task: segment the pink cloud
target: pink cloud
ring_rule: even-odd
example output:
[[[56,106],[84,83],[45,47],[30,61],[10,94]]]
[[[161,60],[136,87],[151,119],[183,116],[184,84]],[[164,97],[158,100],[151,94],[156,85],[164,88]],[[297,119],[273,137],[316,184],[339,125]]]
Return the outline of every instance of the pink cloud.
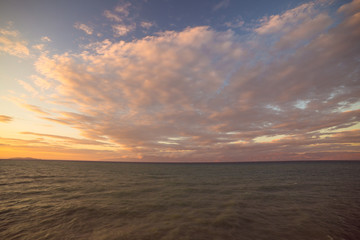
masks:
[[[360,1],[358,0],[354,0],[349,3],[342,5],[338,10],[339,13],[343,13],[349,15],[356,15],[358,12],[360,8]]]
[[[305,3],[295,8],[288,10],[281,14],[277,15],[273,15],[269,17],[264,17],[260,22],[260,26],[255,29],[256,32],[260,34],[269,34],[283,31],[293,24],[296,24],[306,19],[311,16],[315,6],[315,2],[308,2],[310,3]]]
[[[134,30],[136,25],[133,24],[131,25],[117,24],[112,26],[114,34],[116,35],[114,36],[124,36],[126,35],[133,30]]]
[[[85,24],[81,23],[75,23],[74,27],[77,29],[84,31],[86,34],[91,35],[92,35],[94,30],[89,26]]]
[[[131,7],[131,3],[130,2],[126,2],[121,5],[118,5],[115,9],[115,11],[125,16],[126,18],[129,14],[129,8]]]
[[[104,16],[110,20],[113,21],[117,22],[121,22],[123,21],[121,17],[116,14],[115,14],[108,10],[104,11]]]
[[[144,28],[147,29],[151,28],[154,24],[151,22],[142,21],[140,25],[142,25],[140,26]]]
[[[180,32],[168,31],[129,42],[113,42],[106,40],[89,44],[84,52],[78,54],[72,53],[40,57],[36,64],[36,68],[43,78],[54,83],[54,97],[65,100],[72,111],[62,112],[48,119],[77,128],[86,136],[94,140],[105,138],[127,148],[126,156],[133,158],[142,157],[142,160],[175,160],[190,159],[195,161],[208,160],[218,161],[307,159],[311,158],[322,159],[330,156],[333,151],[338,159],[342,156],[358,156],[359,152],[355,145],[357,132],[340,131],[359,123],[359,110],[341,111],[343,107],[359,103],[359,86],[358,61],[360,49],[360,22],[357,13],[348,13],[347,7],[341,7],[338,13],[330,13],[322,0],[305,4],[281,14],[262,19],[260,26],[251,33],[255,40],[250,43],[241,39],[233,31],[219,32],[205,26],[187,28]],[[277,141],[261,142],[254,140],[262,136],[272,137],[282,135]],[[330,128],[337,129],[341,132],[325,137],[320,132]]]

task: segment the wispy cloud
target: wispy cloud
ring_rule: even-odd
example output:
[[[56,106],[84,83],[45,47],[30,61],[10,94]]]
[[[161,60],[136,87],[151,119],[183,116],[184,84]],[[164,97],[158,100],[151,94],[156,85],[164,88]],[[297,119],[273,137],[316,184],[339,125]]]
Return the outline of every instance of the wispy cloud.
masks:
[[[45,79],[35,75],[31,76],[31,78],[37,87],[38,86],[43,92],[43,90],[47,90],[51,88],[52,85],[51,84],[48,80]]]
[[[47,36],[43,36],[41,39],[42,42],[51,42],[52,40]]]
[[[0,29],[0,34],[6,36],[13,37],[17,37],[19,34],[17,31],[9,29]]]
[[[242,27],[245,23],[241,18],[238,18],[234,20],[229,22],[225,22],[227,23],[223,24],[229,28],[238,28]]]
[[[229,6],[230,0],[222,0],[216,4],[213,8],[213,11],[216,11],[223,8],[227,8]]]
[[[126,17],[129,15],[129,8],[131,7],[131,3],[130,2],[126,2],[122,4],[117,6],[115,9],[116,12],[121,14],[122,15]]]
[[[18,80],[18,83],[24,87],[24,89],[30,93],[35,94],[33,95],[37,95],[38,93],[37,89],[36,91],[35,88],[28,83],[22,80]]]
[[[116,35],[114,36],[123,36],[127,35],[127,34],[135,29],[136,25],[134,24],[130,25],[118,24],[112,26],[114,34]]]
[[[142,21],[140,25],[141,25],[141,27],[146,29],[150,29],[154,24],[151,22]]]
[[[76,144],[95,145],[106,145],[109,143],[106,143],[94,140],[85,139],[81,139],[64,136],[55,135],[51,134],[46,134],[31,132],[21,132],[21,134],[37,136],[49,138],[59,139],[65,141],[69,144]]]
[[[27,46],[28,44],[26,41],[21,39],[18,32],[16,30],[10,29],[0,29],[0,52],[6,53],[20,58],[24,58],[29,56],[30,52]]]
[[[115,14],[108,10],[105,10],[104,12],[104,16],[110,20],[113,21],[118,22],[122,22],[122,18],[116,14]]]
[[[74,27],[77,29],[84,31],[86,34],[91,35],[93,34],[93,28],[92,28],[89,26],[85,24],[81,23],[75,23]]]
[[[26,109],[33,112],[37,113],[41,115],[49,115],[49,113],[45,111],[40,107],[35,105],[24,103],[20,104]]]
[[[0,122],[7,123],[13,121],[13,118],[9,116],[5,115],[0,115]]]
[[[44,50],[45,46],[44,44],[35,44],[37,45],[33,45],[32,48],[37,50],[42,51]]]
[[[114,10],[115,11],[105,10],[104,12],[104,16],[110,20],[116,22],[120,23],[121,22],[128,17],[130,12],[129,9],[131,7],[131,3],[127,2],[117,6]]]

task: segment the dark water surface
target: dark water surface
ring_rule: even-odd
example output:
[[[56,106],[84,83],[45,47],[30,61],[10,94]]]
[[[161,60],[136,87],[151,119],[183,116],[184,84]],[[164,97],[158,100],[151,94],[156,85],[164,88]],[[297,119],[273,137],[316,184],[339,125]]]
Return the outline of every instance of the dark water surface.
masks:
[[[328,239],[360,239],[360,162],[310,162],[276,163],[204,164],[151,164],[45,161],[20,161],[0,160],[0,239],[8,240],[15,239],[37,240],[44,239],[152,239],[156,240],[171,239],[260,239],[302,239]]]

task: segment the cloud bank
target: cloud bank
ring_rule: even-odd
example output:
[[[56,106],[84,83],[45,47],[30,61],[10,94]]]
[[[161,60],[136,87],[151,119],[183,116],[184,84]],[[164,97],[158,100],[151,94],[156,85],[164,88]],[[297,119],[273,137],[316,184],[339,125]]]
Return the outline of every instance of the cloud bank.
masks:
[[[47,100],[60,103],[72,111],[48,111],[52,117],[46,118],[79,129],[84,136],[95,141],[106,139],[119,146],[117,153],[119,157],[140,158],[144,161],[236,161],[259,160],[326,159],[359,159],[359,101],[360,30],[359,0],[341,6],[335,13],[330,11],[326,1],[314,1],[279,14],[261,19],[245,38],[231,30],[220,32],[206,26],[189,27],[180,32],[167,31],[129,42],[105,40],[91,43],[80,53],[68,52],[56,55],[42,55],[35,64],[43,82],[54,86],[52,93],[47,95]],[[117,22],[122,22],[112,12],[105,12],[106,17]],[[127,17],[128,5],[115,11]],[[117,34],[124,35],[132,29],[118,27]]]

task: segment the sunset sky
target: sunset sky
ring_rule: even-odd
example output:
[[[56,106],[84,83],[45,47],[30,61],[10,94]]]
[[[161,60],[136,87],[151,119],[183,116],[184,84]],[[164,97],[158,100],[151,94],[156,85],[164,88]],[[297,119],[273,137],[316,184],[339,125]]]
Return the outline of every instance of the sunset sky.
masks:
[[[288,0],[263,1],[209,0],[198,1],[154,0],[121,1],[81,0],[74,1],[45,0],[0,0],[0,158],[27,157],[46,159],[78,160],[220,162],[240,161],[305,160],[360,160],[360,0],[349,1],[331,0],[300,1]]]

